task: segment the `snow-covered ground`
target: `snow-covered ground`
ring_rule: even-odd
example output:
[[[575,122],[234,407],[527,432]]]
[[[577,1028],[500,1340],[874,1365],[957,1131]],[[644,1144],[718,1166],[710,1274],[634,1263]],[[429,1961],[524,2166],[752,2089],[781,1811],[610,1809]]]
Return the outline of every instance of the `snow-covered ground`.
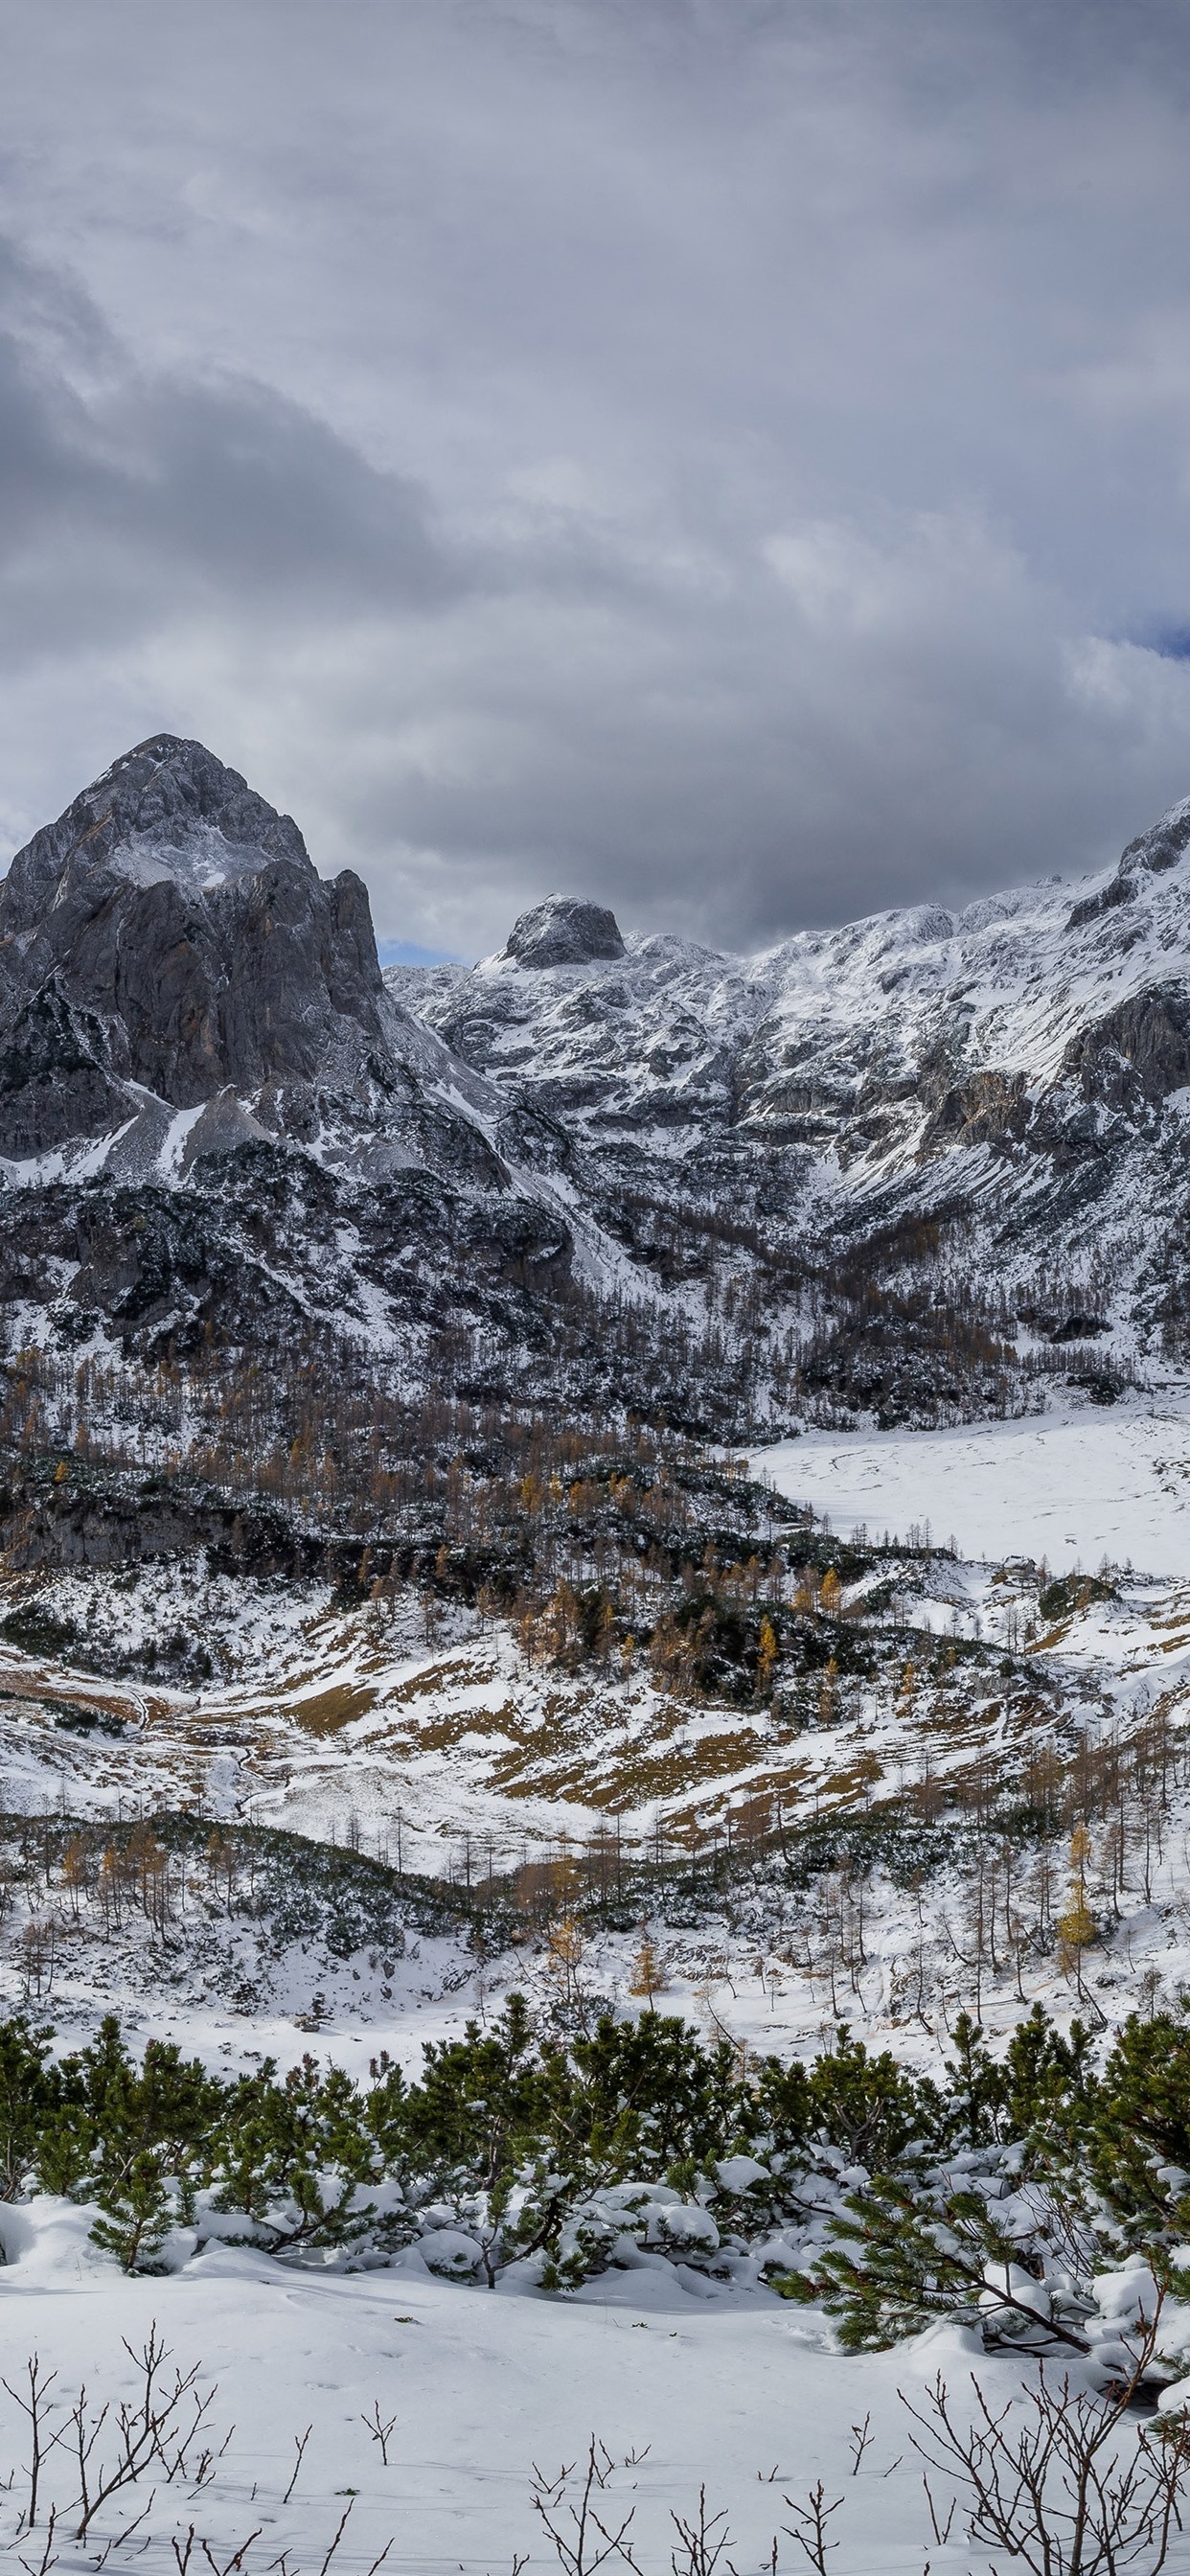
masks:
[[[963,2390],[974,2355],[969,2337],[949,2326],[887,2356],[846,2360],[831,2354],[820,2319],[763,2293],[687,2294],[671,2266],[604,2276],[564,2299],[436,2282],[414,2247],[397,2270],[357,2275],[296,2273],[259,2254],[213,2245],[168,2279],[126,2279],[86,2241],[90,2213],[47,2200],[0,2215],[9,2260],[0,2271],[0,2325],[5,2377],[19,2390],[26,2355],[37,2352],[69,2401],[82,2383],[110,2398],[135,2395],[134,2354],[156,2321],[182,2370],[197,2362],[219,2387],[210,2420],[217,2441],[236,2427],[212,2484],[198,2494],[148,2478],[99,2516],[85,2551],[58,2537],[58,2566],[96,2568],[103,2545],[148,2506],[141,2528],[107,2564],[178,2576],[171,2541],[196,2528],[190,2575],[226,2564],[254,2532],[235,2576],[316,2576],[346,2505],[351,2517],[333,2564],[337,2576],[364,2576],[388,2542],[386,2567],[426,2575],[439,2568],[493,2576],[527,2552],[534,2570],[557,2565],[530,2503],[533,2463],[548,2475],[583,2458],[592,2432],[607,2446],[617,2472],[600,2505],[615,2527],[630,2507],[642,2576],[668,2576],[675,2511],[688,2518],[705,2483],[708,2514],[726,2510],[739,2574],[768,2567],[774,2534],[783,2571],[805,2563],[787,2528],[818,2478],[841,2504],[831,2523],[833,2576],[918,2576],[927,2558],[938,2576],[987,2566],[955,2533],[948,2550],[934,2545],[899,2390],[917,2399],[937,2369]],[[0,2542],[14,2550],[26,2430],[11,2399],[0,2394],[7,2493],[0,2491]],[[68,2454],[58,2451],[44,2472],[41,2528],[20,2545],[24,2566],[40,2568],[48,2499],[74,2495]],[[993,2396],[1020,2385],[1020,2362],[981,2359],[980,2379]],[[377,2404],[390,2432],[388,2466],[361,2419]],[[868,2417],[870,2442],[853,2476],[853,2429]],[[312,2428],[288,2504],[297,2439]]]
[[[1013,1554],[1047,1560],[1052,1572],[1095,1568],[1103,1558],[1167,1576],[1190,1572],[1190,1387],[1174,1382],[1157,1392],[1108,1406],[1061,1404],[1039,1416],[941,1430],[806,1434],[753,1454],[749,1467],[785,1495],[809,1504],[843,1534],[865,1525],[870,1535],[921,1533],[921,1542],[945,1547],[954,1536],[960,1555],[991,1562]]]
[[[117,1820],[166,1809],[275,1826],[458,1881],[580,1850],[599,1836],[648,1852],[659,1829],[697,1861],[780,1818],[789,1827],[915,1794],[982,1761],[1006,1781],[1041,1749],[1126,1742],[1154,1716],[1180,1734],[1190,1682],[1190,1581],[1122,1575],[1059,1617],[1039,1614],[1037,1577],[1004,1553],[1096,1565],[1104,1554],[1170,1563],[1187,1512],[1177,1471],[1190,1452],[1190,1395],[1171,1391],[1150,1408],[1078,1409],[951,1434],[798,1441],[783,1453],[795,1492],[817,1468],[831,1519],[941,1538],[960,1517],[957,1480],[990,1560],[907,1557],[892,1568],[895,1596],[866,1629],[878,1660],[803,1732],[765,1708],[686,1703],[654,1685],[646,1661],[572,1676],[526,1660],[508,1626],[452,1610],[431,1643],[418,1600],[341,1612],[324,1586],[219,1584],[197,1559],[121,1573],[63,1574],[14,1596],[80,1642],[51,1656],[0,1647],[0,1762],[7,1810]],[[165,1939],[152,1940],[135,1909],[112,1931],[93,1883],[77,1905],[55,1876],[44,1895],[55,1930],[53,1973],[28,1998],[73,2034],[110,2004],[141,2037],[178,2028],[211,2062],[266,2052],[288,2064],[308,2043],[352,2068],[381,2048],[414,2067],[422,2046],[520,1986],[547,2015],[560,1987],[544,1935],[482,1965],[460,1932],[365,1939],[354,1956],[226,1906],[205,1883],[201,1833]],[[793,1891],[779,1869],[657,1925],[670,2008],[748,2048],[812,2054],[841,2017],[935,2069],[956,2010],[974,2001],[967,1934],[973,1854],[961,1829],[954,1855],[916,1894],[877,1865],[849,1887],[846,1866]],[[1133,1801],[1123,1882],[1113,1895],[1110,1835],[1094,1825],[1090,1885],[1105,1927],[1085,1975],[1112,2020],[1150,1983],[1171,1999],[1190,1978],[1190,1801],[1182,1789],[1153,1846]],[[1034,1922],[1066,1884],[1066,1826],[1048,1852],[1027,1852],[992,1904],[1000,1935],[977,2001],[990,2030],[1009,2028],[1032,2000],[1067,2018],[1078,2000]],[[638,1926],[619,1934],[591,1925],[576,1977],[592,2008],[629,2009]],[[19,1874],[0,1944],[0,1995],[10,2008],[26,1995],[25,1896]],[[212,1679],[170,1678],[169,1638],[201,1633],[216,1668]],[[1068,1555],[1029,1521],[1061,1498]],[[107,1679],[84,1667],[120,1650],[137,1677]],[[881,1470],[880,1503],[860,1481]]]

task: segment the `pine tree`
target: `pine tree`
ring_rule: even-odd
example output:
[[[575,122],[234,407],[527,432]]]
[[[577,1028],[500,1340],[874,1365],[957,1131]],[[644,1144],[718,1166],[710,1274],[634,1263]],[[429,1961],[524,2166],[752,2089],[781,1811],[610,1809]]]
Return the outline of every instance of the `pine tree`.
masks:
[[[956,2056],[945,2063],[950,2082],[948,2101],[953,2136],[964,2146],[977,2147],[1000,2137],[1006,2094],[1004,2071],[992,2059],[984,2041],[982,2028],[965,2009],[958,2014],[951,2037]]]
[[[1184,2019],[1161,2013],[1146,2021],[1134,2013],[1118,2033],[1092,2098],[1091,2165],[1094,2180],[1132,2243],[1144,2243],[1154,2231],[1190,2235],[1190,2029]]]
[[[116,2256],[126,2274],[156,2269],[155,2259],[173,2223],[174,2213],[163,2155],[146,2150],[134,2157],[118,2186],[100,2189],[97,2195],[102,2213],[90,2230],[91,2242]]]
[[[337,2245],[349,2243],[365,2231],[374,2209],[360,2194],[375,2178],[378,2161],[357,2088],[343,2069],[319,2067],[309,2054],[278,2083],[271,2062],[236,2087],[218,2135],[216,2153],[217,2207],[242,2210],[272,2232],[274,2245]]]
[[[818,2257],[814,2273],[793,2273],[773,2283],[779,2294],[805,2304],[821,2305],[838,2320],[839,2343],[850,2352],[883,2350],[944,2316],[979,2327],[990,2345],[1048,2338],[1081,2352],[1089,2348],[1078,2328],[1078,2304],[1034,2286],[1021,2274],[1019,2241],[996,2224],[995,2207],[975,2191],[951,2188],[944,2177],[878,2176],[867,2189],[847,2195],[847,2216],[830,2220],[831,2245]]]
[[[19,2015],[0,2024],[0,2198],[10,2202],[20,2197],[38,2166],[40,2140],[47,2121],[61,2097],[61,2077],[48,2059],[52,2033],[48,2026],[35,2027]]]
[[[941,2102],[930,2079],[912,2077],[887,2051],[872,2055],[841,2023],[836,2029],[833,2046],[816,2059],[809,2082],[817,2122],[825,2135],[844,2150],[849,2160],[875,2171],[890,2165],[911,2144],[938,2137],[941,2126]]]
[[[1073,2168],[1076,2158],[1085,2159],[1086,2144],[1101,2089],[1092,2064],[1092,2042],[1089,2030],[1075,2018],[1066,2037],[1056,2030],[1039,2003],[1012,2034],[1001,2070],[1005,2102],[1003,2135],[1027,2144],[1029,2170]]]

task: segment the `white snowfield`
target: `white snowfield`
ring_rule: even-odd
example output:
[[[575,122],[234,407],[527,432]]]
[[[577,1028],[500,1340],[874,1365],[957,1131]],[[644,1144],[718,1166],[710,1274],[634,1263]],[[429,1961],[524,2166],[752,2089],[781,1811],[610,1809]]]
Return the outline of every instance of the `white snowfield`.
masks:
[[[641,2576],[669,2576],[673,2511],[689,2516],[705,2483],[708,2514],[726,2509],[739,2574],[769,2566],[774,2534],[782,2572],[806,2563],[785,2529],[819,2477],[842,2505],[833,2520],[832,2576],[918,2576],[927,2558],[938,2576],[987,2566],[956,2534],[949,2550],[931,2547],[920,2472],[897,2389],[917,2398],[939,2368],[955,2389],[965,2388],[974,2352],[959,2329],[941,2328],[892,2354],[855,2360],[829,2354],[819,2319],[766,2295],[708,2303],[643,2274],[610,2275],[567,2297],[480,2291],[434,2281],[416,2255],[399,2270],[357,2275],[295,2273],[258,2254],[215,2245],[168,2278],[127,2280],[86,2241],[90,2212],[45,2199],[0,2215],[10,2259],[0,2271],[2,2376],[19,2389],[27,2354],[60,2373],[54,2395],[73,2401],[81,2382],[114,2402],[135,2395],[134,2354],[156,2321],[179,2369],[200,2362],[219,2390],[210,2418],[217,2442],[236,2427],[214,2483],[198,2495],[160,2484],[139,2531],[107,2564],[178,2576],[171,2540],[196,2527],[190,2574],[225,2565],[250,2534],[258,2533],[236,2576],[316,2576],[347,2504],[351,2515],[332,2565],[334,2576],[364,2576],[389,2540],[386,2570],[501,2572],[526,2553],[535,2571],[558,2563],[530,2505],[533,2462],[548,2475],[584,2456],[592,2432],[607,2445],[619,2472],[600,2505],[615,2527],[631,2506]],[[45,2466],[41,2529],[14,2546],[24,2479],[0,2495],[0,2544],[37,2570],[44,2550],[46,2504],[73,2496],[68,2456],[61,2450]],[[58,2569],[95,2568],[106,2543],[147,2505],[152,2479],[112,2501],[81,2550],[57,2533]],[[0,2392],[4,2473],[25,2458],[24,2427],[11,2398]],[[1002,2396],[1020,2383],[1019,2362],[979,2359],[981,2383]],[[377,2404],[390,2433],[388,2466],[361,2420]],[[853,2478],[850,2427],[870,2415],[871,2444]],[[300,2435],[313,2427],[291,2500],[283,2503]]]
[[[1047,1560],[1052,1571],[1094,1570],[1103,1559],[1176,1579],[1190,1571],[1190,1390],[1181,1384],[1113,1407],[1079,1405],[1028,1418],[928,1432],[810,1433],[753,1454],[749,1465],[784,1495],[808,1503],[842,1535],[865,1525],[870,1536],[882,1538],[885,1528],[906,1540],[913,1529],[937,1546],[955,1538],[961,1557],[993,1563],[1014,1555]]]

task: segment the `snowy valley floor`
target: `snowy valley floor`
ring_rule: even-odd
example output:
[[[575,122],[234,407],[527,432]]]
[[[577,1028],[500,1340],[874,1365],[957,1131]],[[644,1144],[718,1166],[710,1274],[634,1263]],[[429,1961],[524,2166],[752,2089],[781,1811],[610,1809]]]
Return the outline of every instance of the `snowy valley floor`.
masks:
[[[1009,1554],[1047,1560],[1052,1571],[1094,1570],[1103,1559],[1173,1578],[1190,1572],[1190,1391],[1181,1377],[1108,1407],[1060,1401],[1043,1415],[939,1431],[841,1434],[813,1431],[753,1455],[749,1465],[781,1492],[827,1514],[836,1532],[919,1532],[926,1545],[955,1545],[963,1556],[994,1562]]]
[[[132,2396],[135,2377],[121,2340],[139,2350],[154,2319],[183,2367],[199,2360],[220,2389],[211,2420],[218,2435],[236,2425],[217,2483],[206,2497],[161,2495],[136,2540],[108,2564],[177,2572],[170,2541],[194,2522],[219,2567],[258,2529],[242,2576],[259,2576],[285,2558],[297,2576],[315,2576],[348,2500],[353,2513],[333,2566],[361,2576],[390,2539],[390,2568],[505,2572],[526,2552],[536,2570],[557,2564],[530,2506],[533,2463],[550,2475],[583,2455],[593,2431],[623,2463],[610,2494],[636,2507],[635,2539],[646,2576],[668,2576],[674,2510],[688,2516],[704,2483],[709,2511],[726,2510],[740,2574],[770,2566],[770,2546],[819,2477],[844,2502],[832,2525],[841,2545],[828,2564],[844,2576],[918,2576],[928,2558],[937,2576],[987,2564],[963,2545],[937,2551],[897,2390],[917,2396],[939,2367],[959,2386],[974,2356],[960,2331],[941,2328],[910,2350],[855,2361],[830,2359],[816,2319],[771,2299],[696,2301],[639,2275],[607,2278],[562,2301],[435,2283],[415,2257],[401,2271],[351,2277],[294,2275],[257,2256],[214,2247],[174,2278],[125,2281],[87,2245],[82,2213],[37,2215],[0,2212],[20,2258],[0,2272],[0,2320],[5,2376],[13,2381],[34,2349],[72,2397],[79,2384]],[[104,2515],[85,2554],[64,2548],[62,2564],[94,2566],[109,2535],[130,2523],[144,2496]],[[361,2420],[376,2403],[394,2424],[387,2468]],[[1020,2382],[1019,2362],[980,2361],[984,2386],[1006,2392]],[[23,2455],[16,2407],[2,2396],[6,2472]],[[870,2415],[873,2440],[853,2478],[851,2427]],[[292,2500],[283,2504],[300,2434],[313,2427]],[[0,2531],[11,2540],[18,2496],[0,2499]],[[780,2537],[781,2568],[806,2564],[794,2540]],[[24,2562],[38,2566],[45,2532],[23,2541]],[[51,2459],[47,2488],[67,2492]]]
[[[64,1647],[0,1649],[0,1746],[8,1816],[82,1816],[104,1828],[167,1808],[288,1829],[434,1874],[559,1864],[615,1819],[631,1850],[700,1822],[707,1854],[758,1799],[794,1826],[864,1816],[873,1802],[982,1765],[994,1779],[1034,1740],[1057,1761],[1153,1735],[1170,1767],[1160,1812],[1129,1789],[1119,1870],[1096,1827],[1092,1889],[1101,1932],[1075,1977],[1028,1927],[1064,1899],[1067,1827],[1013,1859],[981,1854],[970,1812],[919,1872],[845,1846],[817,1879],[793,1881],[766,1839],[728,1887],[654,1916],[658,2005],[755,2053],[812,2054],[839,2020],[918,2067],[936,2071],[961,2005],[1002,2034],[1035,2002],[1113,2022],[1142,2000],[1172,2004],[1190,1985],[1190,1787],[1183,1739],[1190,1692],[1190,1392],[1172,1387],[1150,1399],[937,1435],[807,1436],[751,1463],[842,1531],[897,1532],[908,1550],[957,1538],[959,1561],[905,1557],[893,1606],[898,1664],[917,1656],[919,1680],[850,1704],[844,1721],[790,1736],[759,1711],[679,1707],[646,1674],[576,1681],[528,1666],[510,1633],[463,1614],[429,1640],[411,1604],[394,1619],[336,1609],[328,1590],[210,1583],[198,1562],[126,1577],[60,1576],[36,1589],[42,1611],[92,1641],[90,1665]],[[35,2349],[65,2390],[132,2391],[129,2356],[157,2318],[181,2366],[199,2362],[220,2387],[212,2421],[237,2427],[206,2503],[166,2496],[108,2565],[179,2573],[188,2525],[198,2530],[188,2576],[317,2576],[346,2504],[353,2510],[331,2568],[364,2576],[387,2543],[390,2569],[492,2571],[557,2563],[530,2509],[533,2462],[550,2475],[598,2436],[616,2460],[644,2576],[669,2570],[673,2511],[726,2510],[737,2571],[807,2563],[786,2528],[818,2477],[836,2497],[834,2576],[950,2576],[990,2563],[960,2537],[938,2548],[897,2390],[917,2395],[938,2368],[958,2387],[976,2355],[958,2328],[874,2359],[841,2359],[822,2320],[756,2290],[682,2291],[671,2266],[606,2276],[565,2297],[436,2281],[414,2248],[390,2269],[344,2277],[213,2244],[169,2278],[126,2280],[87,2241],[88,2214],[48,2201],[0,2213],[2,2374],[14,2386]],[[137,2042],[167,2033],[223,2070],[306,2051],[360,2073],[382,2049],[415,2070],[423,2044],[497,2011],[515,1987],[542,2013],[638,2012],[640,1926],[585,1922],[562,1960],[544,1929],[486,1956],[465,1920],[342,1944],[234,1900],[200,1845],[179,1870],[172,1913],[156,1928],[136,1906],[103,1920],[93,1888],[68,1901],[55,1863],[43,1889],[14,1874],[0,1931],[2,2008],[25,2003],[72,2040],[111,2007]],[[215,1678],[203,1685],[102,1676],[103,1654],[198,1624],[214,1648]],[[10,2397],[0,2398],[0,2541],[15,2546],[22,2426]],[[1041,1558],[1055,1575],[1109,1566],[1102,1590],[1049,1621],[1038,1615]],[[993,1649],[986,1675],[928,1686],[920,1673],[930,1640]],[[134,2504],[59,2563],[95,2566]],[[376,2401],[394,2424],[386,2467],[360,2419]],[[1020,2362],[981,2358],[980,2379],[993,2394],[1019,2382]],[[853,2478],[850,2429],[870,2415],[873,2440]],[[19,2561],[37,2576],[43,2544],[26,2534]],[[289,2503],[295,2439],[313,2426]]]

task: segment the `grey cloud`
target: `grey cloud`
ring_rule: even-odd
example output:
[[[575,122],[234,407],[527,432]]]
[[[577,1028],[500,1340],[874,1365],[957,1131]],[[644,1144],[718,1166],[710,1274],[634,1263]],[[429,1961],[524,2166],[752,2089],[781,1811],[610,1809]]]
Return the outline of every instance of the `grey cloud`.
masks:
[[[17,840],[125,743],[161,725],[202,735],[300,819],[320,864],[362,866],[384,935],[470,952],[495,945],[516,911],[555,885],[612,902],[627,920],[745,945],[857,909],[970,891],[1107,857],[1190,782],[1190,669],[1167,650],[1190,616],[1190,235],[1185,215],[1190,75],[1181,5],[1056,11],[1036,0],[958,11],[946,0],[854,0],[402,0],[401,8],[296,12],[283,0],[157,13],[148,55],[140,0],[60,1],[51,22],[0,1],[9,82],[0,206],[20,255],[6,273],[11,338],[0,346],[1,819]]]
[[[162,374],[144,376],[69,283],[38,275],[9,249],[0,274],[0,581],[9,587],[9,649],[65,647],[98,625],[116,644],[123,625],[136,631],[178,609],[178,584],[194,599],[215,593],[230,617],[263,600],[327,615],[377,604],[431,607],[458,588],[448,553],[432,532],[429,499],[406,478],[377,470],[323,423],[269,387],[241,379],[192,382]],[[54,321],[54,365],[30,345],[29,312],[35,297],[38,319]],[[102,390],[84,400],[70,380],[96,364],[102,358]]]

